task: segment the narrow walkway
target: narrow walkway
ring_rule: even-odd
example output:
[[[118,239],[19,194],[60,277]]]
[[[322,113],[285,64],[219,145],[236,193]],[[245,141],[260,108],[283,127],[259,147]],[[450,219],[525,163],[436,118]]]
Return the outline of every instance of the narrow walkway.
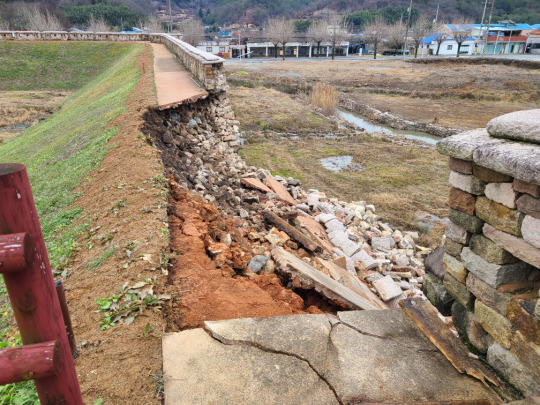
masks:
[[[186,102],[193,102],[200,98],[204,98],[208,96],[207,92],[195,83],[188,71],[184,67],[163,44],[151,43],[154,56],[154,77],[157,93],[158,105],[160,109],[172,108],[177,106]]]

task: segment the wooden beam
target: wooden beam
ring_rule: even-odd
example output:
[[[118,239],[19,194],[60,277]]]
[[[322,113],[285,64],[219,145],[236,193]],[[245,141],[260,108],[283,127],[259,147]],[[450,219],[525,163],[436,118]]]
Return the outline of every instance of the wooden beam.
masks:
[[[276,263],[276,271],[286,275],[293,280],[298,280],[304,289],[314,289],[329,300],[337,302],[350,309],[358,309],[373,310],[380,309],[363,297],[357,294],[322,272],[279,247],[272,248],[272,256]]]
[[[5,349],[0,351],[0,385],[29,380],[34,380],[49,377],[55,374],[58,366],[59,359],[58,346],[58,342],[47,342],[31,345],[27,345]]]
[[[476,378],[487,385],[488,381],[497,386],[499,385],[499,380],[495,373],[482,364],[479,360],[470,357],[470,352],[460,339],[456,337],[438,316],[436,311],[432,305],[428,302],[411,299],[407,299],[399,302],[400,307],[413,321],[460,373],[464,373]]]
[[[279,230],[285,232],[290,238],[299,243],[306,249],[310,251],[322,251],[322,248],[316,243],[292,226],[278,216],[274,213],[265,209],[262,213],[265,220],[269,223],[273,225]]]
[[[34,250],[32,238],[29,233],[16,233],[18,234],[0,235],[0,273],[14,272],[24,270],[32,266],[34,255]]]

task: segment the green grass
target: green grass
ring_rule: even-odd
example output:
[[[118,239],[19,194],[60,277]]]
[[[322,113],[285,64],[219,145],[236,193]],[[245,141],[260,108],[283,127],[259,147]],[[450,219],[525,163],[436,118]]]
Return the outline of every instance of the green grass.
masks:
[[[94,260],[90,261],[88,264],[88,270],[94,270],[101,266],[106,260],[112,256],[115,250],[115,246],[111,245],[100,254],[99,257]]]
[[[51,264],[54,270],[62,270],[76,247],[79,234],[84,231],[86,225],[76,222],[83,209],[74,205],[78,194],[75,189],[89,172],[99,166],[105,154],[113,145],[109,140],[118,132],[118,128],[108,127],[109,123],[126,110],[125,103],[127,96],[136,84],[139,76],[135,63],[136,56],[142,52],[142,44],[120,45],[114,44],[120,47],[117,56],[113,63],[105,57],[102,61],[101,73],[94,79],[68,98],[60,110],[48,119],[0,145],[0,163],[15,162],[26,164]],[[0,387],[0,405],[15,404],[33,404],[36,399],[32,381]],[[0,326],[0,336],[5,346],[21,344],[17,336],[10,339],[13,321],[5,290],[0,284],[0,308],[2,315]],[[40,61],[38,52],[36,64],[47,63],[47,59]],[[43,47],[48,48],[49,43],[40,43]],[[85,48],[76,47],[82,53]],[[78,46],[82,44],[75,43],[68,45]],[[59,74],[57,80],[62,80]]]
[[[0,42],[0,90],[42,90],[46,89],[67,90],[75,90],[79,89],[102,71],[104,66],[108,66],[127,51],[131,45],[127,44],[90,42],[45,42],[35,43],[13,42]]]

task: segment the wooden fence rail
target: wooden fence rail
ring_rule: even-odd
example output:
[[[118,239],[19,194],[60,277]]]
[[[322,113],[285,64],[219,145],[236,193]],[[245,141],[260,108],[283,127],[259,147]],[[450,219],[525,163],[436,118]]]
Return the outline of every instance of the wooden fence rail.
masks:
[[[51,269],[26,169],[22,164],[0,164],[0,271],[3,275],[15,318],[22,338],[23,346],[0,351],[0,384],[34,379],[41,404],[53,405],[60,404],[78,405],[83,403],[63,315]]]

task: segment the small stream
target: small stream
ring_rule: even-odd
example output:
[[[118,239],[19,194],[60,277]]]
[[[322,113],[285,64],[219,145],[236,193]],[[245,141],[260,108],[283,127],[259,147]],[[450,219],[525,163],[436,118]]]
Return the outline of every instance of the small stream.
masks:
[[[429,144],[434,145],[442,138],[427,133],[414,131],[402,130],[395,129],[381,124],[379,125],[373,124],[368,121],[366,117],[338,110],[339,116],[348,122],[362,129],[368,134],[375,133],[385,133],[391,135],[401,135],[408,139],[421,141]]]

